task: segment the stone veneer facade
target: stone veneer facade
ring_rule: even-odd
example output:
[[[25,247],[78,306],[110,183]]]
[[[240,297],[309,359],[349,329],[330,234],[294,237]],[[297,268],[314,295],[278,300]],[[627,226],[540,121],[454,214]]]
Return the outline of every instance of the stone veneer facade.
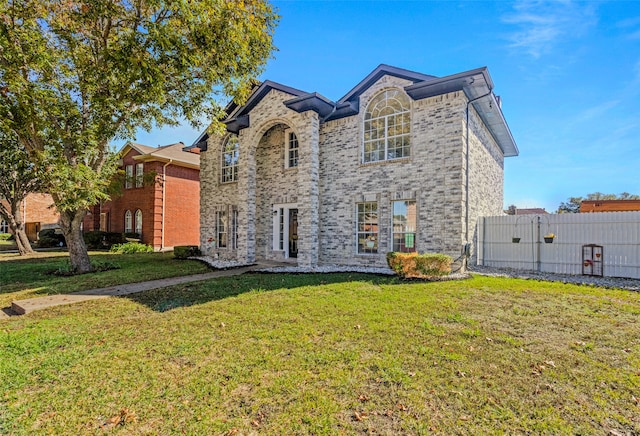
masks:
[[[246,108],[251,121],[239,129],[238,182],[220,183],[221,151],[227,137],[210,137],[201,156],[201,247],[205,254],[220,258],[251,262],[261,259],[283,259],[286,253],[277,244],[277,205],[296,205],[298,212],[298,265],[313,266],[321,263],[380,266],[386,265],[385,253],[392,250],[392,200],[415,200],[417,204],[416,248],[420,252],[440,252],[462,260],[466,244],[470,242],[471,256],[478,216],[501,214],[503,206],[503,172],[504,152],[463,89],[411,100],[411,157],[362,164],[364,114],[369,100],[385,89],[407,89],[419,81],[411,75],[389,73],[381,66],[347,96],[357,99],[358,113],[333,119],[331,115],[322,117],[321,110],[294,110],[289,107],[293,96],[286,87],[271,87]],[[378,254],[358,254],[356,236],[357,202],[378,202]],[[299,165],[295,168],[285,169],[285,128],[294,131],[299,141]],[[226,224],[229,235],[237,233],[237,242],[232,238],[225,249],[215,246],[217,227],[216,213],[221,209],[229,219]]]

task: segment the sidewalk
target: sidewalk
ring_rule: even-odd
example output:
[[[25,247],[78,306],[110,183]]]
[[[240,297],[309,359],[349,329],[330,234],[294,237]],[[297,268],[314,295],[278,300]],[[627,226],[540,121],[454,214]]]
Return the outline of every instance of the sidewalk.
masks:
[[[137,283],[125,284],[110,287],[94,289],[66,294],[60,294],[15,301],[12,302],[10,311],[0,310],[0,320],[9,318],[14,315],[23,315],[38,310],[63,305],[104,298],[122,296],[181,284],[207,280],[219,277],[225,277],[239,275],[257,269],[264,268],[265,265],[257,264],[251,266],[225,270],[220,270],[196,275],[182,276]]]

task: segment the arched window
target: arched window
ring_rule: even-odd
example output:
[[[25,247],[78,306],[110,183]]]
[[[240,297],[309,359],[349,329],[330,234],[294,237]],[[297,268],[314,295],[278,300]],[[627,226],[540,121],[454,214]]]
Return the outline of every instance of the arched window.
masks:
[[[125,233],[130,233],[133,231],[132,214],[130,210],[125,211]]]
[[[388,89],[375,96],[369,103],[365,113],[363,163],[410,157],[410,121],[411,117],[409,97],[402,91],[398,89]]]
[[[139,237],[142,237],[142,212],[139,208],[135,213],[135,233],[137,233]]]
[[[238,137],[235,135],[230,135],[227,139],[222,149],[221,170],[221,183],[237,182],[238,172],[239,146]]]

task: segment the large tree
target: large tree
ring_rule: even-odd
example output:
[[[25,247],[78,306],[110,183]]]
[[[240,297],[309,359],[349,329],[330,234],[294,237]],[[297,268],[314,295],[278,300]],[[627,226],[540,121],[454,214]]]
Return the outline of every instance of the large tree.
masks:
[[[632,194],[625,192],[618,195],[614,194],[604,194],[600,192],[588,193],[586,197],[571,197],[565,202],[560,203],[557,213],[579,213],[581,202],[585,200],[636,200],[640,199],[639,195]]]
[[[40,190],[42,186],[42,180],[36,166],[32,163],[26,150],[22,147],[13,134],[0,132],[0,201],[0,215],[8,224],[14,236],[20,255],[26,255],[32,253],[33,251],[25,231],[25,224],[22,218],[21,208],[28,194]]]
[[[133,139],[137,129],[177,124],[178,120],[185,119],[197,125],[199,121],[217,119],[222,113],[215,99],[222,96],[243,100],[249,92],[251,80],[259,74],[273,51],[272,38],[277,19],[271,6],[264,0],[216,0],[196,1],[152,0],[9,0],[0,4],[0,126],[14,132],[25,148],[45,162],[48,188],[61,215],[60,224],[69,249],[71,267],[79,273],[93,269],[81,233],[81,223],[87,209],[106,196],[105,189],[115,170],[115,161],[110,159],[109,144],[113,139]]]

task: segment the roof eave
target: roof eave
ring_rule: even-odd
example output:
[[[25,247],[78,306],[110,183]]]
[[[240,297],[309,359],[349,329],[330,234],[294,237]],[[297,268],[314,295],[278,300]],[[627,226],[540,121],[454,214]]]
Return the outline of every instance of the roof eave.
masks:
[[[188,162],[183,161],[178,159],[163,157],[164,156],[148,155],[139,155],[132,158],[136,161],[145,162],[154,162],[169,163],[174,164],[178,166],[190,168],[195,169],[200,169],[200,165]]]
[[[503,153],[505,157],[517,156],[519,152],[501,109],[493,93],[493,83],[486,67],[480,68],[408,86],[404,89],[412,99],[418,100],[452,92],[463,91],[486,126]]]
[[[322,119],[332,113],[335,107],[335,103],[323,96],[317,93],[310,93],[284,102],[286,107],[299,113],[300,113],[310,110],[316,112]]]

